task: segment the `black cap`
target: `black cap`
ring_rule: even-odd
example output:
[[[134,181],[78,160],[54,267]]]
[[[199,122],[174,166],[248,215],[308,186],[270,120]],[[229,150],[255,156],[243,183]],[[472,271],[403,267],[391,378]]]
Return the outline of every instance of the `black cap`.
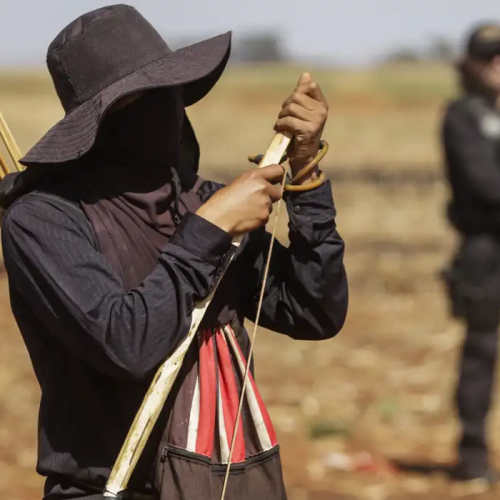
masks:
[[[474,28],[467,38],[466,49],[467,56],[473,59],[488,61],[500,54],[500,24],[492,23],[483,23]]]

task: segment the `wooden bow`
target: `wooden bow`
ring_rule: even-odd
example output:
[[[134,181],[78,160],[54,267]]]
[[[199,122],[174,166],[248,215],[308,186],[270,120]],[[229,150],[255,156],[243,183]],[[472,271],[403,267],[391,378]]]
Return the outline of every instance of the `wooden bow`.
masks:
[[[179,372],[186,354],[195,337],[204,315],[212,300],[219,284],[225,273],[223,273],[212,292],[202,301],[196,305],[191,318],[191,325],[187,335],[174,352],[159,368],[153,380],[131,427],[108,480],[103,496],[110,498],[117,498],[126,490],[129,480],[169,394]],[[291,141],[291,136],[277,133],[260,163],[259,168],[279,163],[286,151]],[[256,325],[258,324],[258,320],[272,247],[275,235],[273,235],[271,242],[258,311]],[[239,419],[248,374],[247,370],[244,379],[238,414]],[[234,434],[229,459],[227,475],[228,474],[234,443]],[[233,239],[232,245],[239,246],[241,238]],[[256,328],[253,334],[253,339],[255,339]],[[283,183],[286,177],[284,173]]]

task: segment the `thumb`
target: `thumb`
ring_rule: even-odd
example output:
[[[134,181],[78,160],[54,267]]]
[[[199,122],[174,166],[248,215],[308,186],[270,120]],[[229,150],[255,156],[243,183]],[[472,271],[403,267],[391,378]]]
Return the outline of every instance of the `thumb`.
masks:
[[[296,90],[298,90],[304,87],[309,85],[309,84],[312,80],[310,73],[304,72],[306,73],[302,73],[297,83]]]
[[[281,165],[275,164],[254,170],[254,175],[258,176],[271,183],[279,182],[282,181],[286,171]]]

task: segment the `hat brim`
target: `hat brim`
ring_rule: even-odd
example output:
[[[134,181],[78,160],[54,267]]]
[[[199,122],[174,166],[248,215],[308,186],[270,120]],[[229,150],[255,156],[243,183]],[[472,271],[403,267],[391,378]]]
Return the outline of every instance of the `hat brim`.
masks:
[[[231,47],[231,31],[223,34],[183,48],[173,52],[162,58],[145,65],[109,86],[70,112],[43,136],[20,161],[24,166],[34,166],[38,164],[54,164],[68,162],[79,158],[89,151],[95,142],[100,123],[107,110],[118,100],[125,96],[135,92],[165,87],[184,86],[184,106],[190,106],[204,97],[218,81],[228,61]]]

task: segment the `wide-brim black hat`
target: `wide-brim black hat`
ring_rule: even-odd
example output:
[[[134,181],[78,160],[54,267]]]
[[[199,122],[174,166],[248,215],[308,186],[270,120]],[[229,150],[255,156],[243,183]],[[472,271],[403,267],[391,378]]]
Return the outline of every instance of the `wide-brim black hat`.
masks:
[[[190,106],[204,97],[213,87],[221,75],[229,58],[231,43],[231,32],[226,33],[178,50],[172,51],[157,31],[134,7],[118,4],[98,9],[83,15],[67,26],[52,42],[48,50],[47,64],[60,100],[66,112],[65,117],[49,130],[20,161],[26,166],[62,163],[77,159],[89,151],[95,142],[100,123],[106,112],[118,99],[135,92],[165,87],[182,86],[185,106]]]

